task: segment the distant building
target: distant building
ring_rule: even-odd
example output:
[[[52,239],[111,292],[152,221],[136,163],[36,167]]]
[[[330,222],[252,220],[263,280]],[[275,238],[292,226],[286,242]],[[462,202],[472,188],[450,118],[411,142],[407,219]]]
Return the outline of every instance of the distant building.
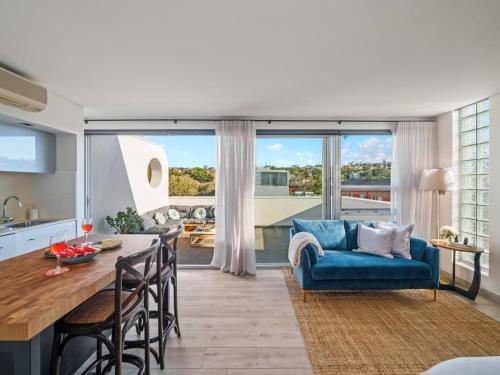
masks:
[[[341,186],[342,196],[356,198],[381,201],[386,202],[390,202],[391,198],[390,191],[390,187],[391,183],[390,178],[374,179],[350,179],[341,182]]]
[[[285,170],[273,170],[266,168],[256,169],[255,184],[255,196],[289,196],[289,172]]]

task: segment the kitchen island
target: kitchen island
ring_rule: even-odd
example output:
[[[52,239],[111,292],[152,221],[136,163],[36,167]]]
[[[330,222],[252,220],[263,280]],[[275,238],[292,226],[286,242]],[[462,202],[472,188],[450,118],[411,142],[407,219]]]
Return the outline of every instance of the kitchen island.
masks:
[[[0,372],[11,375],[48,375],[50,367],[50,356],[52,344],[53,323],[115,280],[115,264],[118,257],[133,254],[149,246],[155,237],[151,235],[89,235],[89,241],[97,241],[107,238],[115,238],[123,240],[123,245],[116,249],[104,251],[87,263],[69,265],[70,271],[58,276],[46,277],[44,273],[56,265],[56,260],[44,258],[42,249],[0,262]],[[75,339],[74,344],[69,346],[63,360],[62,374],[70,374],[86,360],[95,346],[95,341],[89,338]],[[74,243],[83,242],[83,237],[69,242]]]

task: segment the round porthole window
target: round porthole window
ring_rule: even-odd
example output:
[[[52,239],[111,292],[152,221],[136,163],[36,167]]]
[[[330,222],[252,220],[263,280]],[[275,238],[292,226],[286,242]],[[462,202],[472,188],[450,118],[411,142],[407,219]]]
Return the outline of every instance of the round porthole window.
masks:
[[[154,158],[152,159],[151,159],[148,165],[147,171],[147,175],[148,181],[151,186],[155,188],[159,186],[161,182],[162,178],[162,169],[161,164],[159,160],[155,158]]]

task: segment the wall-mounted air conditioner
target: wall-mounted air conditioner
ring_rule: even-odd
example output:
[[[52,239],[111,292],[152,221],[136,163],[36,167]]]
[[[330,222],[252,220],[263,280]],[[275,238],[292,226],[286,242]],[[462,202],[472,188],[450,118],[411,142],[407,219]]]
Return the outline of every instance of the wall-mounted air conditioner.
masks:
[[[44,88],[22,77],[7,70],[0,68],[0,103],[12,106],[25,111],[36,112],[43,110],[47,104],[47,90]]]

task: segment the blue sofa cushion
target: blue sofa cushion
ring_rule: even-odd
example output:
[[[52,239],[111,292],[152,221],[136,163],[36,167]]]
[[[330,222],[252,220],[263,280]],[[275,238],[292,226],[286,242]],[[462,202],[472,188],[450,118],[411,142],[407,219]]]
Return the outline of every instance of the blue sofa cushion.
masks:
[[[410,279],[430,279],[432,274],[431,267],[426,263],[419,261],[400,258],[391,259],[368,254],[360,253],[350,251],[326,250],[324,256],[318,258],[317,262],[311,269],[311,275],[313,280],[330,280],[339,279],[343,280],[368,279],[374,279],[378,280],[391,279],[399,280]]]
[[[323,249],[346,250],[346,235],[343,220],[301,220],[297,219],[293,221],[293,226],[296,233],[301,232],[309,232],[315,236]]]
[[[344,220],[344,224],[346,235],[346,250],[352,250],[358,248],[357,237],[358,239],[358,225],[360,223],[373,228],[375,227],[373,222],[369,221],[348,220]]]
[[[410,254],[412,258],[412,259],[417,260],[423,261],[427,246],[427,242],[418,238],[410,237]]]

